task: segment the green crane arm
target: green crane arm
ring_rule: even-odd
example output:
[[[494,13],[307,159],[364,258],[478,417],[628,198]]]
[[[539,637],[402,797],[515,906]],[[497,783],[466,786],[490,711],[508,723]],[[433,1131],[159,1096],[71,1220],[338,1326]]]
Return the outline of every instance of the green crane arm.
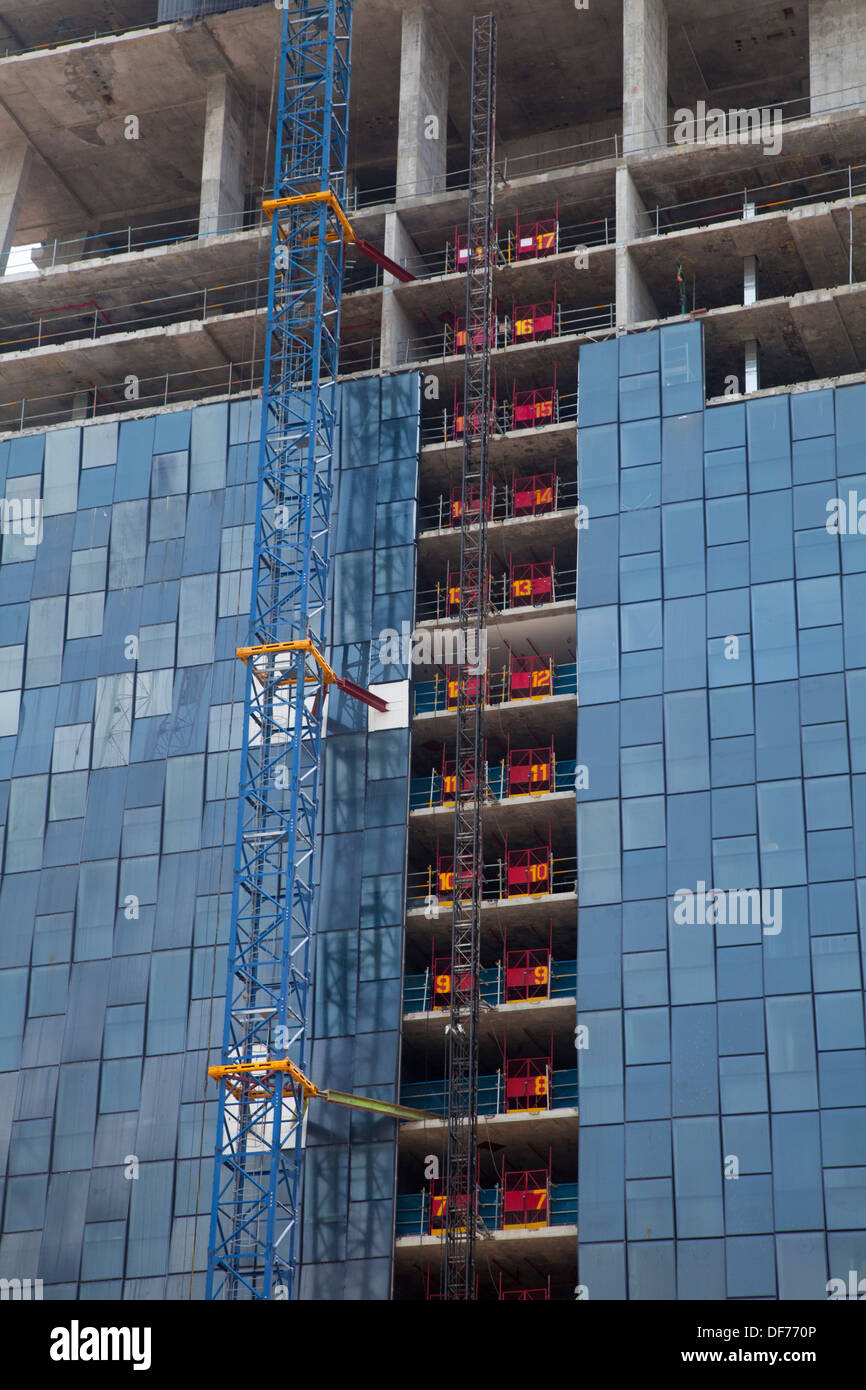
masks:
[[[305,1108],[309,1100],[318,1098],[334,1104],[386,1115],[399,1120],[416,1121],[430,1120],[441,1121],[442,1117],[431,1112],[384,1101],[329,1089],[320,1089],[289,1059],[264,1059],[260,1061],[209,1067],[208,1072],[213,1080],[227,1080],[230,1089],[237,1092],[244,1086],[260,1089],[267,1084],[267,1078],[277,1072],[287,1073],[303,1092]]]

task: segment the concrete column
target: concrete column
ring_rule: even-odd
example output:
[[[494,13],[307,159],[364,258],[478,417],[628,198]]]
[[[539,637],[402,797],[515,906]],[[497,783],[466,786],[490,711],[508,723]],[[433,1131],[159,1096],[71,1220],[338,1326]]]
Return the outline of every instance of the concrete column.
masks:
[[[758,298],[758,259],[756,255],[746,255],[744,259],[744,284],[743,305],[749,305],[755,303]]]
[[[81,422],[87,420],[91,414],[92,404],[92,390],[88,388],[75,390],[72,399],[72,421]]]
[[[31,253],[31,258],[41,269],[50,269],[57,265],[70,263],[81,259],[89,248],[88,243],[92,232],[90,227],[71,230],[61,230],[56,234],[56,238],[47,241]]]
[[[32,149],[24,140],[14,145],[3,146],[0,150],[0,275],[5,274],[10,252],[14,243],[21,207],[32,162]]]
[[[208,80],[202,170],[199,236],[240,229],[245,200],[246,166],[246,128],[244,102],[236,87],[226,73]]]
[[[788,224],[797,250],[814,289],[829,288],[853,282],[851,226],[852,205],[849,201],[847,222],[840,229],[833,216],[832,205],[808,205],[788,210]]]
[[[664,0],[623,0],[623,150],[626,154],[655,148],[667,144],[668,105],[667,99],[668,49],[668,18]]]
[[[863,21],[862,0],[809,0],[810,111],[814,114],[847,105],[866,104],[866,26]]]
[[[403,13],[402,26],[397,175],[397,200],[418,195],[425,196],[444,189],[447,164],[447,129],[450,62],[438,34],[433,9],[427,6],[420,6]]]
[[[657,318],[657,309],[632,258],[628,243],[650,233],[651,229],[646,225],[645,208],[626,165],[620,165],[616,171],[616,328],[624,328],[628,325]]]
[[[744,371],[745,375],[744,386],[744,392],[748,393],[760,390],[760,371],[759,348],[758,339],[745,340],[744,347]]]
[[[411,321],[396,296],[400,282],[385,271],[383,278],[380,367],[384,370],[393,368],[405,363],[405,345],[412,335]],[[417,248],[405,229],[398,213],[386,214],[384,246],[385,254],[398,263],[411,265],[411,258],[418,255]]]

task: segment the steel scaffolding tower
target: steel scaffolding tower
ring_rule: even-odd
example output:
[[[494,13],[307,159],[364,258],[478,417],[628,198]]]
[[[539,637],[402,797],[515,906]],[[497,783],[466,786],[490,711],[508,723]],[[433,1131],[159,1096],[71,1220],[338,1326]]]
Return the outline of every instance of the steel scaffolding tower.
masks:
[[[484,768],[483,721],[484,681],[468,678],[466,659],[470,632],[475,634],[477,656],[486,658],[486,623],[488,603],[487,552],[488,445],[491,397],[490,345],[493,326],[493,232],[496,36],[493,14],[473,21],[463,453],[461,500],[459,623],[464,659],[458,670],[451,974],[451,1012],[448,1033],[448,1111],[445,1254],[442,1292],[445,1299],[475,1299],[475,1252],[477,1179],[478,1058],[480,905],[482,896]]]
[[[274,195],[264,206],[273,216],[250,643],[238,653],[246,665],[245,715],[228,975],[208,1266],[207,1298],[293,1298],[299,1230],[305,1088],[284,1062],[305,1071],[322,714],[328,669],[321,656],[326,601],[343,251],[352,0],[291,0],[282,20]]]

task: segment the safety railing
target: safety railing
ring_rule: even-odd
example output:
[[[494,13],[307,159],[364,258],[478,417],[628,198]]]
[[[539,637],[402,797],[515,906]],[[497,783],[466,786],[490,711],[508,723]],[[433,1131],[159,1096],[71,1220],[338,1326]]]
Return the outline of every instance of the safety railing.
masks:
[[[203,8],[196,14],[194,4],[189,4],[185,12],[166,16],[158,20],[155,15],[149,22],[137,25],[125,24],[116,25],[108,23],[102,28],[95,29],[90,25],[84,26],[73,16],[66,16],[53,23],[54,36],[39,43],[23,44],[15,48],[5,47],[2,57],[16,57],[24,54],[54,50],[71,44],[125,36],[129,34],[155,31],[180,20],[196,18],[211,18],[221,13],[268,4],[273,4],[273,0],[223,0],[220,4],[209,3],[206,12]],[[152,0],[152,10],[157,11],[156,0]]]
[[[491,482],[487,512],[488,523],[552,514],[575,508],[578,503],[578,480],[540,474],[530,475],[525,479]],[[420,534],[442,531],[449,532],[460,527],[459,496],[450,498],[441,495],[437,501],[420,505],[418,515],[418,526]],[[540,495],[527,499],[528,484],[537,480],[539,484],[532,491]]]
[[[574,165],[589,164],[616,158],[623,152],[622,137],[615,132],[608,136],[591,141],[557,147],[548,151],[522,156],[503,157],[496,163],[496,178],[500,185],[521,176]],[[400,184],[392,183],[355,191],[355,205],[359,208],[386,206],[453,192],[463,191],[468,188],[468,167],[449,171],[447,175],[419,182]],[[533,160],[535,168],[528,167]]]
[[[577,420],[578,391],[570,392],[555,391],[553,398],[552,409],[549,414],[539,417],[535,423],[525,427],[521,424],[519,430],[514,427],[514,408],[511,401],[499,401],[493,407],[491,421],[493,434],[526,433],[541,428],[571,423]],[[422,446],[433,446],[454,442],[462,443],[464,418],[461,412],[446,408],[437,415],[432,415],[422,419],[421,426]]]
[[[45,271],[81,261],[127,255],[160,247],[203,242],[215,238],[268,228],[269,220],[260,207],[253,206],[237,213],[221,213],[209,221],[196,216],[188,216],[106,230],[66,239],[57,238],[45,242],[34,251],[32,258],[38,269]],[[557,252],[562,255],[581,249],[615,244],[615,218],[611,216],[573,224],[559,224]],[[416,279],[431,279],[458,272],[453,245],[448,243],[440,249],[425,253],[413,253],[401,259]],[[385,273],[379,265],[350,252],[344,271],[343,292],[349,293],[381,286]],[[514,262],[514,233],[509,230],[496,239],[494,250],[497,266],[506,267]],[[533,258],[524,258],[519,264],[531,264]]]
[[[379,264],[359,255],[355,260],[347,260],[344,269],[342,285],[343,296],[353,293],[378,287],[382,285],[385,272]]]
[[[238,213],[220,215],[214,227],[198,218],[189,217],[95,233],[73,239],[48,241],[40,246],[32,258],[39,269],[46,271],[58,266],[91,259],[99,259],[139,252],[162,246],[201,241],[253,230],[267,226],[269,221],[261,210],[255,208]]]
[[[491,967],[483,967],[479,972],[479,995],[481,1004],[492,1007],[508,1002],[520,1003],[530,1007],[547,999],[572,998],[576,997],[576,960],[552,960],[550,964],[550,993],[536,998],[505,1000],[505,971],[501,961]],[[434,1007],[435,982],[429,968],[424,974],[410,975],[404,978],[403,1013],[432,1012]],[[447,1013],[447,1009],[441,1009],[441,1013]]]
[[[558,339],[579,336],[586,333],[615,327],[615,303],[610,302],[578,309],[557,309],[555,332],[542,340],[547,344]],[[428,360],[446,357],[463,357],[466,351],[456,346],[453,326],[445,325],[439,332],[403,341],[400,362],[404,365],[411,365]],[[494,327],[491,346],[494,351],[502,351],[512,346],[530,347],[537,344],[536,339],[516,339],[513,323],[507,318],[498,320]]]
[[[556,696],[571,696],[577,693],[577,663],[560,663],[553,666],[551,682],[542,694],[515,695],[512,680],[507,667],[489,673],[486,693],[485,706],[497,706],[507,703],[524,704],[528,701],[536,701]],[[416,716],[444,712],[457,708],[452,691],[453,677],[437,672],[432,679],[417,683],[414,687],[414,712]]]
[[[519,899],[524,902],[561,894],[577,894],[577,856],[549,856],[541,867],[547,871],[534,884],[509,882],[509,866],[505,859],[487,863],[482,868],[481,898],[484,902],[502,902]],[[440,888],[439,875],[433,866],[407,874],[407,909],[423,907],[433,921],[441,909],[452,906],[452,892]]]
[[[572,224],[558,222],[556,254],[569,254],[579,250],[614,244],[616,239],[615,218],[610,216]],[[436,278],[465,271],[465,267],[458,264],[454,242],[449,242],[434,251],[413,253],[404,259],[405,267],[418,279]],[[495,265],[500,270],[517,262],[515,247],[516,234],[510,229],[496,235],[492,246]],[[538,258],[528,256],[520,258],[519,265],[534,264]]]
[[[578,1192],[576,1183],[552,1183],[539,1191],[538,1204],[542,1202],[542,1190],[544,1195],[543,1209],[533,1212],[530,1202],[522,1220],[516,1220],[514,1211],[506,1212],[501,1185],[477,1190],[477,1231],[481,1236],[486,1231],[506,1229],[515,1233],[546,1227],[576,1225],[578,1218]],[[401,1238],[433,1234],[444,1233],[443,1212],[438,1209],[436,1195],[426,1189],[418,1193],[398,1194],[396,1208],[396,1237]]]
[[[741,188],[720,194],[674,204],[657,206],[641,213],[639,221],[640,236],[662,235],[690,228],[743,219],[812,204],[848,199],[866,192],[866,165],[860,164],[763,185]],[[791,186],[807,191],[779,197],[779,191]]]
[[[83,422],[136,411],[143,411],[215,397],[249,396],[260,391],[263,365],[261,358],[246,362],[221,364],[217,366],[147,377],[127,376],[120,382],[97,386],[93,383],[51,395],[26,397],[0,403],[0,434],[47,428],[52,425]]]
[[[44,346],[87,340],[190,320],[204,321],[213,316],[261,309],[267,302],[267,280],[256,279],[137,301],[106,309],[93,300],[39,310],[28,320],[0,327],[0,353],[23,351]]]
[[[339,374],[343,376],[364,371],[374,370],[379,367],[381,358],[381,334],[377,332],[372,336],[354,340],[341,339],[339,350]]]
[[[497,180],[500,184],[552,170],[589,165],[616,159],[624,154],[635,156],[677,146],[681,124],[675,121],[663,126],[631,131],[625,136],[618,131],[594,140],[565,144],[546,151],[532,152],[517,156],[503,156],[496,165]],[[817,94],[813,97],[801,96],[774,103],[770,111],[780,110],[782,126],[807,121],[823,121],[828,116],[854,110],[863,104],[861,83]],[[428,199],[436,194],[465,190],[468,186],[468,169],[452,170],[432,186],[429,179],[422,183],[390,184],[357,191],[355,207],[384,207],[418,198]],[[711,148],[714,142],[712,137],[691,142],[701,148]],[[820,102],[820,109],[812,113],[811,102]]]
[[[550,782],[541,790],[530,790],[509,783],[508,769],[505,763],[486,765],[484,777],[485,801],[506,801],[515,797],[542,796],[560,792],[574,792],[576,788],[577,764],[575,759],[553,757],[550,772]],[[435,771],[422,777],[415,777],[410,780],[410,812],[454,805],[453,787],[449,792],[441,773]]]
[[[444,1079],[425,1082],[404,1084],[400,1091],[400,1104],[424,1109],[438,1115],[446,1115],[448,1106],[448,1081]],[[496,1115],[506,1113],[506,1078],[504,1072],[500,1072],[478,1076],[478,1114],[483,1115]],[[576,1107],[578,1103],[578,1076],[576,1068],[552,1070],[547,1109],[560,1109]]]
[[[514,581],[507,572],[490,578],[488,589],[488,612],[498,614],[532,608],[536,609],[553,603],[574,601],[576,597],[577,570],[554,568],[548,577],[547,591],[530,594],[528,600],[517,602],[513,593]],[[448,581],[418,592],[415,614],[417,623],[456,619],[459,613],[459,601],[455,603],[453,586]]]

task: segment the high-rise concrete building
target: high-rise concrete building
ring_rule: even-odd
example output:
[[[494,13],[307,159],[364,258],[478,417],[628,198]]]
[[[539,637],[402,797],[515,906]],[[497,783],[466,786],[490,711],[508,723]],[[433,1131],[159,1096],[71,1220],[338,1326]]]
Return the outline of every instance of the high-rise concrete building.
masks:
[[[860,0],[755,4],[674,0],[531,0],[525,4],[359,0],[354,19],[348,213],[355,231],[415,275],[407,284],[354,255],[344,278],[329,644],[335,671],[387,695],[387,713],[331,697],[325,739],[310,1066],[316,1084],[446,1115],[457,664],[465,657],[485,698],[486,778],[480,989],[478,1298],[826,1299],[830,1280],[866,1272],[866,1042],[863,1006],[866,815],[864,795],[866,500],[866,8]],[[217,1115],[208,1065],[219,1059],[244,713],[240,646],[248,633],[270,229],[260,207],[271,178],[280,16],[274,4],[222,0],[4,0],[0,15],[0,455],[4,487],[0,560],[0,1152],[4,1161],[0,1279],[41,1279],[51,1299],[203,1298]],[[305,1138],[300,1298],[389,1300],[438,1296],[443,1250],[444,1119],[403,1123],[311,1102]],[[499,26],[488,650],[457,650],[465,289],[472,16],[492,8]]]

